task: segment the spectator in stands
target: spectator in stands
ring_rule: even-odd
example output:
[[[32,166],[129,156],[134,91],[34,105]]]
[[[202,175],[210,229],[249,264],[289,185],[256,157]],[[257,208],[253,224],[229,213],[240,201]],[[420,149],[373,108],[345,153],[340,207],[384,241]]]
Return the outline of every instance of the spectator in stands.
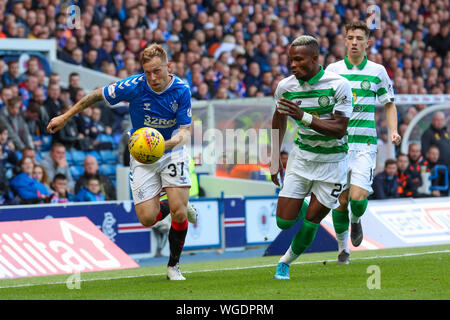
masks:
[[[439,149],[436,145],[431,145],[428,150],[424,159],[421,164],[425,169],[427,173],[428,171],[432,177],[435,173],[434,169],[436,165],[446,165],[439,161],[440,154]],[[432,186],[445,186],[445,173],[441,170],[437,170],[437,178],[432,180],[431,183]],[[431,193],[432,196],[449,196],[449,189],[446,190],[432,190]],[[448,166],[447,169],[448,171]]]
[[[247,88],[247,89],[251,86],[256,86],[258,89],[261,84],[261,74],[260,67],[257,62],[251,62],[249,68],[248,72],[244,79],[244,83]]]
[[[414,185],[413,180],[411,176],[411,172],[408,171],[409,163],[408,156],[402,153],[397,156],[397,169],[396,178],[398,183],[398,187],[397,192],[400,197],[413,197],[417,196],[417,189],[419,187]]]
[[[387,159],[385,163],[384,171],[376,175],[375,175],[372,187],[374,191],[370,198],[373,199],[383,199],[398,198],[399,196],[398,191],[397,193],[398,187],[398,183],[396,177],[397,165],[397,161],[394,159]]]
[[[71,56],[74,62],[72,63],[81,66],[83,63],[83,53],[81,49],[77,47],[72,51],[72,55]]]
[[[35,164],[38,163],[36,155],[36,153],[35,149],[27,147],[26,148],[22,150],[22,157],[28,157],[32,159]]]
[[[439,160],[450,168],[450,134],[447,127],[446,123],[445,114],[440,111],[433,113],[432,121],[430,126],[423,134],[421,138],[422,151],[422,155],[425,156],[428,150],[431,145],[435,145],[439,148],[440,154]]]
[[[99,150],[104,150],[108,149],[109,150],[113,149],[114,141],[112,135],[112,127],[104,124],[101,120],[102,114],[102,109],[98,106],[94,106],[92,109],[92,113],[91,117],[92,121],[91,133],[91,137],[93,140],[94,149]]]
[[[69,84],[68,89],[70,96],[70,100],[74,103],[76,96],[76,92],[80,87],[80,77],[79,73],[75,72],[72,72],[69,76]]]
[[[280,160],[282,164],[284,170],[286,170],[286,168],[288,160],[289,153],[288,152],[283,150],[283,151],[280,152]]]
[[[34,164],[32,159],[25,157],[20,160],[19,164],[21,169],[21,173],[20,173],[13,178],[10,183],[11,187],[18,196],[22,204],[31,203],[43,203],[49,194],[45,186],[38,181],[32,176]]]
[[[8,86],[4,86],[0,91],[0,109],[1,109],[7,105],[7,101],[13,97],[13,93],[10,87]]]
[[[28,127],[28,130],[33,140],[33,148],[39,149],[42,144],[42,136],[46,131],[45,127],[46,123],[43,123],[40,118],[40,114],[41,108],[38,102],[31,100],[26,110],[21,113]]]
[[[422,160],[420,145],[416,143],[411,143],[408,148],[408,155],[409,165],[407,169],[406,170],[408,175],[410,176],[413,187],[415,189],[419,188],[422,184],[421,171],[421,166],[420,164]]]
[[[66,157],[66,149],[64,145],[57,142],[52,145],[50,152],[43,157],[41,161],[42,166],[45,168],[49,176],[49,179],[52,180],[57,173],[61,173],[65,175],[67,179],[69,190],[73,190],[74,186],[74,181],[72,176],[70,170]]]
[[[105,201],[105,196],[102,192],[100,183],[99,178],[95,176],[91,176],[88,180],[86,186],[87,187],[82,187],[78,193],[77,192],[75,200],[80,202],[91,201]]]
[[[91,140],[86,142],[83,136],[79,134],[77,124],[74,118],[69,120],[64,128],[56,133],[53,138],[54,142],[60,143],[66,147],[69,151],[71,148],[75,148],[79,150],[86,150],[83,148],[90,148]],[[64,102],[61,111],[63,113],[69,109],[70,109],[70,105],[66,102]]]
[[[7,101],[7,107],[0,110],[0,122],[3,122],[7,126],[10,139],[13,141],[16,151],[22,151],[25,147],[29,147],[34,148],[33,139],[29,131],[25,120],[20,113],[20,109],[22,102],[20,97],[16,96]]]
[[[31,75],[27,75],[24,81],[24,82],[19,85],[19,93],[22,98],[22,101],[25,107],[27,107],[30,99],[32,99],[32,95],[34,90],[38,87],[38,79],[36,75],[37,74],[29,74]]]
[[[106,200],[116,200],[116,190],[114,184],[108,176],[102,174],[98,172],[99,166],[97,160],[94,156],[86,156],[84,163],[84,174],[77,179],[75,187],[75,192],[77,195],[83,187],[87,187],[88,182],[90,178],[94,176],[98,178],[100,184],[100,188],[102,192],[105,196]]]
[[[2,161],[0,161],[0,206],[3,205],[12,205],[17,204],[19,203],[17,199],[15,198],[13,193],[8,182],[7,173]],[[0,147],[0,157],[2,157],[2,152]]]
[[[210,100],[211,98],[208,88],[208,86],[205,82],[200,83],[200,84],[196,93],[192,95],[193,98],[197,100]]]
[[[49,193],[50,195],[52,191],[50,185],[50,181],[47,173],[45,169],[42,165],[37,163],[31,158],[34,162],[34,164],[32,176],[38,181],[45,186]],[[28,156],[23,156],[26,157]]]
[[[83,65],[84,67],[97,71],[99,71],[98,54],[97,50],[93,48],[91,48],[87,50],[88,51],[84,54]]]
[[[44,105],[46,109],[46,111],[49,117],[52,118],[60,114],[63,103],[62,99],[60,99],[61,88],[60,87],[59,83],[50,83],[47,91],[48,95],[47,99],[44,101]]]
[[[35,56],[33,56],[29,58],[27,62],[27,70],[24,74],[23,77],[33,75],[37,76],[37,72],[40,70],[39,65],[39,59]]]
[[[66,203],[75,201],[75,195],[71,194],[69,190],[67,184],[67,179],[64,175],[59,173],[60,174],[56,174],[51,184],[52,192],[51,192],[49,197],[48,198],[48,202],[51,203]]]
[[[58,49],[57,53],[58,59],[69,63],[76,64],[76,63],[72,57],[73,52],[77,47],[77,38],[75,37],[71,37],[67,38],[63,49]]]
[[[11,60],[7,62],[8,68],[8,70],[4,72],[2,76],[2,80],[3,86],[15,85],[19,85],[23,80],[23,76],[20,75],[19,68],[19,64],[17,60]]]
[[[4,170],[9,167],[14,167],[20,162],[15,152],[15,147],[13,142],[9,138],[9,134],[8,127],[4,124],[0,122],[0,153],[1,151],[0,161],[3,165]]]

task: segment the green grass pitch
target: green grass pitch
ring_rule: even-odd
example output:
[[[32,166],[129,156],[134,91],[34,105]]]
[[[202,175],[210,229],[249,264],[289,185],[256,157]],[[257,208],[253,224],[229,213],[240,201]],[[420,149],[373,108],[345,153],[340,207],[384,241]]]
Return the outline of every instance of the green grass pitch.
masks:
[[[288,300],[347,299],[398,299],[402,300],[431,299],[448,300],[450,296],[450,245],[419,247],[351,252],[351,264],[344,266],[336,265],[337,252],[303,254],[291,267],[291,280],[277,280],[273,278],[279,256],[200,262],[183,264],[181,259],[183,273],[187,281],[169,281],[165,279],[166,266],[144,267],[134,269],[87,273],[76,275],[69,275],[0,280],[0,299],[67,300],[77,299],[161,300]]]

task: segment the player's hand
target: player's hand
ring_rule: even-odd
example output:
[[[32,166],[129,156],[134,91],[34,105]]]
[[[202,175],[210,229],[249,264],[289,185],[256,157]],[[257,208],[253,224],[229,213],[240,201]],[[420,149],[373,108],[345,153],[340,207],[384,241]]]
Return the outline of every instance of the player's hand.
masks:
[[[393,144],[397,146],[400,145],[402,138],[398,133],[395,132],[391,134],[391,140]]]
[[[271,179],[274,184],[278,186],[280,186],[280,183],[278,178],[278,174],[280,174],[281,179],[284,179],[284,173],[283,166],[280,159],[277,168],[275,164],[274,164],[270,166]]]
[[[302,111],[296,103],[292,101],[285,98],[281,98],[281,99],[277,101],[277,111],[282,114],[288,115],[292,117],[295,120],[301,121],[303,117],[304,111]]]
[[[63,116],[65,115],[62,115],[52,118],[47,127],[47,131],[52,134],[54,134],[65,126],[67,122],[67,119]]]

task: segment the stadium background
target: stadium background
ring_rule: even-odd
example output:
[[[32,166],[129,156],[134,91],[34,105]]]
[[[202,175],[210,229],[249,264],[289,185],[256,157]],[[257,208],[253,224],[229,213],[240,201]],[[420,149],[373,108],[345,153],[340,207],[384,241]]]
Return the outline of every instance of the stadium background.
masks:
[[[11,151],[7,142],[2,148],[2,200],[4,205],[50,202],[46,200],[19,201],[8,182],[20,172],[19,161],[26,146],[34,149],[37,163],[49,155],[51,144],[60,140],[65,146],[69,171],[75,183],[84,172],[83,163],[86,155],[93,155],[99,163],[99,172],[111,180],[117,192],[104,200],[128,201],[129,197],[126,181],[126,146],[123,137],[129,125],[126,106],[109,107],[102,103],[97,103],[97,109],[86,111],[65,135],[48,136],[45,129],[48,119],[69,107],[94,88],[140,72],[139,55],[148,44],[155,42],[165,46],[172,64],[171,70],[189,84],[193,98],[193,123],[201,127],[203,132],[213,128],[220,130],[233,129],[269,128],[273,109],[271,97],[279,80],[289,74],[286,46],[296,37],[303,34],[315,35],[319,40],[321,49],[320,63],[325,66],[344,57],[343,28],[346,22],[357,19],[367,20],[369,11],[375,9],[380,15],[374,21],[368,58],[385,66],[392,80],[397,98],[399,132],[402,136],[408,131],[409,137],[401,147],[395,148],[388,142],[388,132],[382,108],[377,106],[376,118],[380,149],[377,172],[383,171],[385,158],[394,158],[412,142],[420,144],[422,134],[429,127],[434,110],[444,111],[446,129],[449,123],[450,61],[449,5],[448,1],[278,1],[161,1],[157,0],[147,1],[53,1],[12,0],[0,2],[0,38],[1,110],[6,113],[6,100],[16,96],[21,98],[21,112],[30,132],[27,140],[23,131],[18,132],[24,142]],[[223,168],[205,163],[204,158],[193,152],[200,189],[200,204],[217,206],[212,224],[217,226],[217,237],[192,245],[191,249],[226,249],[256,246],[264,249],[278,235],[276,230],[266,239],[250,239],[245,206],[252,201],[270,210],[278,191],[267,180],[267,163]],[[20,211],[27,207],[28,220],[49,216],[46,205],[23,207],[3,207],[1,221],[22,220]],[[137,236],[152,240],[141,250],[132,247],[143,238],[131,238],[122,248],[129,253],[154,253],[154,237],[147,229]],[[53,217],[74,216],[57,209],[67,205],[51,206]],[[236,159],[242,151],[247,162],[256,156],[235,148],[227,151],[235,154]],[[11,61],[18,61],[19,74],[12,76],[8,71]],[[207,141],[200,141],[200,148],[194,145],[193,149],[204,153],[208,146]],[[260,134],[258,142],[262,148],[270,141]],[[38,112],[26,112],[30,103],[39,106]],[[92,219],[100,227],[105,219],[104,215]],[[101,111],[100,119],[92,119],[92,113]],[[295,131],[291,123],[288,137],[293,137]],[[284,149],[288,150],[292,147],[286,137]],[[448,164],[449,158],[441,158],[443,165]],[[272,204],[262,205],[268,196]],[[240,230],[237,237],[229,231]],[[391,200],[388,205],[395,206],[398,202]],[[78,75],[70,79],[71,72]],[[115,232],[119,232],[117,222]]]

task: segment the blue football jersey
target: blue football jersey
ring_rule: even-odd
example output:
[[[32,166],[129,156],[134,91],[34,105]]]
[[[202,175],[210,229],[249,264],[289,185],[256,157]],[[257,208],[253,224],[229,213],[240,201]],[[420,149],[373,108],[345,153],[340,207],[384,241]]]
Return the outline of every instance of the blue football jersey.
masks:
[[[189,126],[191,123],[191,93],[188,85],[175,75],[171,74],[172,79],[167,88],[162,92],[157,93],[150,88],[144,74],[138,74],[119,81],[103,88],[103,94],[106,100],[111,106],[123,101],[129,102],[129,110],[132,126],[130,131],[130,135],[136,130],[142,127],[150,127],[159,131],[163,136],[165,140],[171,139],[174,131],[181,126]]]

